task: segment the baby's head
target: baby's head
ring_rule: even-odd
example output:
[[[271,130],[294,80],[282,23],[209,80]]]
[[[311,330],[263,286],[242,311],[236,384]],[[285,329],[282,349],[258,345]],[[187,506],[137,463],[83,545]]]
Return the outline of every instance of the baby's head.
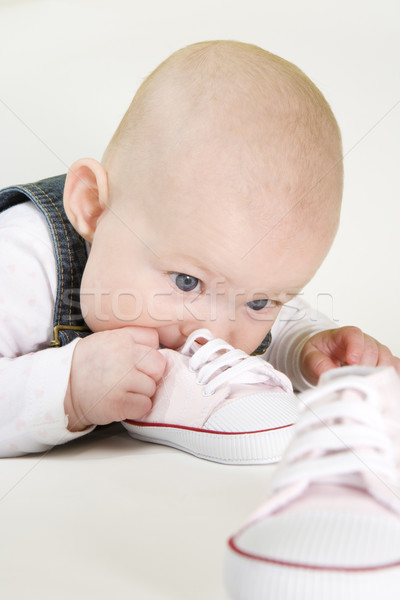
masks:
[[[257,47],[236,42],[203,42],[180,50],[159,66],[143,83],[106,150],[101,164],[91,158],[75,162],[68,174],[64,196],[67,214],[77,231],[92,244],[82,283],[81,304],[86,321],[94,332],[126,326],[156,327],[163,345],[178,349],[193,330],[203,327],[249,353],[258,346],[272,326],[283,303],[299,293],[320,266],[331,245],[338,227],[342,189],[342,154],[340,134],[335,118],[321,93],[297,67]]]

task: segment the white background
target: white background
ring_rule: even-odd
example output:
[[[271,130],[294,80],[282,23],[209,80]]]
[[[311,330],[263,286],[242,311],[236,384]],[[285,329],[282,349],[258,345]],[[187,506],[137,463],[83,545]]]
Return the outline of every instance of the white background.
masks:
[[[173,51],[187,44],[207,39],[229,38],[257,44],[295,63],[309,75],[325,94],[337,117],[343,133],[346,178],[341,228],[327,260],[305,294],[310,302],[338,321],[338,325],[355,324],[375,336],[400,356],[397,310],[400,293],[399,264],[400,168],[400,3],[396,0],[217,0],[145,0],[50,0],[0,1],[0,186],[27,182],[64,172],[75,159],[84,156],[101,157],[104,149],[137,88],[145,76]]]
[[[183,45],[206,39],[229,38],[257,44],[299,65],[318,85],[331,103],[343,131],[346,177],[342,227],[329,257],[307,291],[307,297],[341,324],[358,324],[400,353],[398,334],[399,258],[400,3],[396,0],[141,0],[0,1],[0,186],[22,183],[65,172],[71,162],[84,155],[99,158],[141,81],[158,63]],[[0,513],[1,517],[0,576],[2,593],[8,600],[95,600],[126,597],[147,600],[221,600],[225,597],[222,573],[227,538],[240,527],[246,515],[262,501],[273,467],[224,466],[200,460],[170,448],[132,441],[118,424],[46,454],[0,460]]]

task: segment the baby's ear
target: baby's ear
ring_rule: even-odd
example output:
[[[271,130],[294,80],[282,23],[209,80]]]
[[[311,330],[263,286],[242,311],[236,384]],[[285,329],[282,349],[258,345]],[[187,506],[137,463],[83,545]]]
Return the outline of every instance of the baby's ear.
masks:
[[[82,237],[91,243],[92,242],[98,219],[108,205],[108,187],[107,174],[104,168],[99,162],[94,159],[80,159],[72,164],[68,172],[64,190],[64,207],[68,218],[75,229]]]

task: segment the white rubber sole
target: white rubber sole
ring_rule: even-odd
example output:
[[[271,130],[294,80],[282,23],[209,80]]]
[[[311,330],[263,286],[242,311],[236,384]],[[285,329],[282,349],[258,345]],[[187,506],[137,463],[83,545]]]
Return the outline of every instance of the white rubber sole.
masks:
[[[122,423],[132,437],[139,440],[173,447],[191,454],[199,458],[220,463],[234,465],[257,465],[274,463],[279,461],[292,436],[293,430],[293,424],[263,431],[249,432],[228,433],[171,425],[126,421]]]
[[[233,600],[390,600],[398,600],[400,596],[400,565],[384,568],[360,570],[337,570],[297,567],[255,559],[238,553],[230,547],[225,562],[224,577],[229,596]]]

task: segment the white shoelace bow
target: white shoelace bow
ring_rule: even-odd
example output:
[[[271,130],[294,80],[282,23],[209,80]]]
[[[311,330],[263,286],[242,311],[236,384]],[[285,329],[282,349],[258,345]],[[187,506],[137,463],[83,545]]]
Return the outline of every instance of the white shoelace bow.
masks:
[[[379,394],[366,379],[355,376],[348,376],[339,379],[335,379],[319,387],[301,394],[299,407],[300,415],[292,441],[286,452],[285,461],[273,484],[274,490],[296,483],[334,481],[338,478],[351,477],[365,473],[372,473],[389,484],[398,485],[398,476],[393,451],[393,446],[386,433],[381,411]],[[356,392],[351,398],[342,399],[340,392],[351,389]],[[336,398],[331,397],[336,393]]]
[[[180,351],[183,355],[190,356],[189,367],[192,371],[197,372],[197,380],[199,384],[205,385],[203,392],[204,396],[212,395],[217,388],[227,383],[247,384],[264,382],[281,387],[284,392],[292,392],[292,386],[290,380],[283,374],[277,371],[268,363],[259,357],[251,356],[240,350],[234,348],[222,339],[216,338],[206,329],[201,329],[192,333],[187,339]],[[197,344],[197,339],[205,339],[208,341],[203,345]]]

